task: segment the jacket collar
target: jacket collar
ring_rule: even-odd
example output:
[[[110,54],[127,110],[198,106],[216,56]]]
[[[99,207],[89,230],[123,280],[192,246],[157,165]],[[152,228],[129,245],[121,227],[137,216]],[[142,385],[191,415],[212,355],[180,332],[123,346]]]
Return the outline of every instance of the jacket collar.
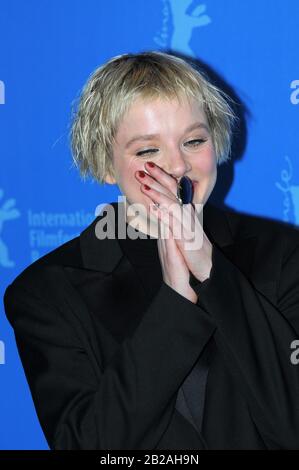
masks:
[[[122,251],[116,238],[104,238],[101,240],[96,236],[98,224],[105,215],[106,218],[105,207],[101,213],[80,235],[80,242],[81,254],[83,262],[83,267],[90,270],[102,271],[108,273],[112,272],[121,259],[123,255]],[[115,212],[115,217],[118,216],[118,202],[112,202],[107,206],[112,206]],[[113,221],[111,217],[108,217],[110,229],[114,227]],[[110,210],[107,215],[111,214]]]
[[[232,210],[225,211],[214,206],[207,202],[203,209],[203,226],[204,230],[211,242],[216,245],[233,260],[236,260],[239,265],[249,274],[253,257],[256,237],[248,236],[244,235],[239,228],[239,219],[238,214]],[[105,211],[106,205],[101,214],[80,234],[80,244],[83,268],[110,273],[116,268],[123,256],[123,253],[118,242],[117,238],[110,238],[106,237],[101,240],[96,237],[98,225],[104,215],[108,220],[110,233],[115,233],[116,226],[114,222],[119,216],[124,217],[124,203],[112,202],[108,212]],[[111,211],[113,207],[113,214]]]

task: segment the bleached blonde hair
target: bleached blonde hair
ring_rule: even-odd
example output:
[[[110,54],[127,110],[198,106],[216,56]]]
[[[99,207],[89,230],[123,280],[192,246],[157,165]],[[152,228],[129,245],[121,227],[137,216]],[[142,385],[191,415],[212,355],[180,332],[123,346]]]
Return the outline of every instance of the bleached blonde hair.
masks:
[[[125,115],[131,104],[138,98],[147,99],[162,98],[166,99],[181,98],[194,99],[198,101],[206,115],[214,145],[218,165],[230,159],[233,123],[237,118],[229,102],[231,98],[225,93],[209,81],[204,72],[198,70],[181,58],[159,51],[147,51],[135,54],[129,53],[115,56],[99,67],[91,74],[82,90],[77,108],[73,113],[70,134],[73,161],[79,169],[83,179],[90,176],[100,183],[104,183],[104,178],[108,175],[114,177],[113,158],[112,150],[119,124]]]

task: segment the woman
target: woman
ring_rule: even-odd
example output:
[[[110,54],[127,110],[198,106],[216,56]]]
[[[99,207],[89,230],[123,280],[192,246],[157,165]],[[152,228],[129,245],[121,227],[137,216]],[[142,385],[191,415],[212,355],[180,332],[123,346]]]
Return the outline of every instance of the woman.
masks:
[[[160,52],[146,52],[115,57],[94,72],[83,90],[71,133],[74,158],[83,175],[91,174],[99,183],[118,184],[129,207],[119,203],[111,203],[80,236],[66,243],[32,264],[15,279],[5,292],[6,315],[14,329],[18,348],[41,425],[51,449],[282,449],[299,448],[299,369],[291,358],[292,348],[299,332],[298,232],[278,223],[215,208],[207,202],[216,182],[217,166],[229,158],[234,116],[227,99],[204,75],[179,58]],[[176,192],[182,176],[190,176],[194,189],[192,204],[181,205]],[[183,216],[187,212],[193,219],[192,231]],[[137,203],[145,210],[136,215],[132,210]],[[176,229],[184,227],[182,236],[175,238]],[[126,238],[118,233],[126,228]]]

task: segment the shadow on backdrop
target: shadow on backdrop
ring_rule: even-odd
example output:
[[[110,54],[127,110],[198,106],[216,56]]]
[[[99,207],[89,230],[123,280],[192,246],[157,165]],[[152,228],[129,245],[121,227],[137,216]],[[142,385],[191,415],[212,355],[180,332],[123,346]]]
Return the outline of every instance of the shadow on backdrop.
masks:
[[[227,94],[232,101],[229,103],[237,118],[236,122],[233,129],[231,155],[230,160],[222,164],[217,167],[217,181],[208,201],[213,205],[223,210],[237,211],[225,203],[226,197],[234,181],[234,166],[236,161],[241,161],[245,153],[247,142],[247,121],[252,118],[252,113],[233,88],[224,78],[209,65],[200,59],[193,57],[169,49],[164,51],[171,55],[181,58],[198,70],[206,75],[212,84],[216,86]],[[291,223],[264,216],[255,216],[257,217],[269,220],[274,220],[284,226],[292,227],[299,230],[297,226]]]

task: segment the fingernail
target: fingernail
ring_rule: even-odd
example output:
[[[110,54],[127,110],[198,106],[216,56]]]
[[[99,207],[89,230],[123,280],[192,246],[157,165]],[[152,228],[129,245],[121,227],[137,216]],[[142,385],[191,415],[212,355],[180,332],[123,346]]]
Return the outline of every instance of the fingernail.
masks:
[[[156,165],[152,162],[147,162],[147,163],[150,168],[154,168],[155,166]]]
[[[144,178],[145,176],[145,172],[141,170],[142,171],[138,171],[138,173],[139,177]]]
[[[146,190],[150,190],[151,188],[147,185],[145,183],[144,188]]]

